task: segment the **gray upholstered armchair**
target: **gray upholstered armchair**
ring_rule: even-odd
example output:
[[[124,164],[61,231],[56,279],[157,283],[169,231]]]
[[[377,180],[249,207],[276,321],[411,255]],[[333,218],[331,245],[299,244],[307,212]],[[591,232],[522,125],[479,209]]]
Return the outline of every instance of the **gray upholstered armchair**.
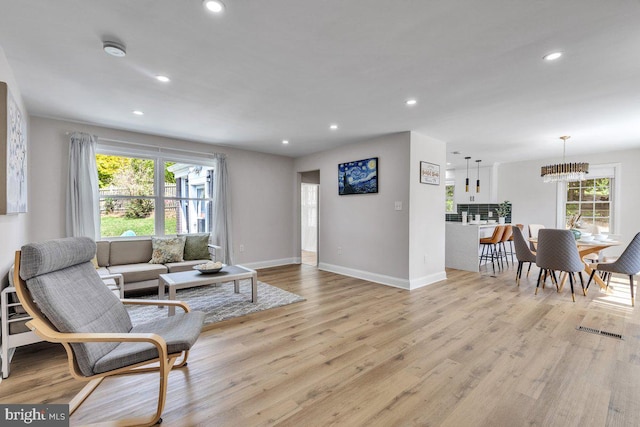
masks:
[[[71,414],[106,376],[138,372],[160,371],[160,383],[157,410],[153,416],[142,419],[119,420],[118,425],[153,425],[159,422],[166,398],[168,375],[172,368],[185,366],[189,351],[200,333],[205,313],[190,311],[186,304],[176,301],[120,300],[104,285],[91,262],[96,250],[95,242],[88,238],[65,238],[26,245],[16,252],[14,281],[19,298],[26,310],[33,318],[26,324],[45,340],[62,344],[66,350],[72,375],[78,379],[91,381],[70,404]],[[124,304],[128,303],[162,305],[175,304],[185,311],[173,317],[160,317],[150,323],[133,326]],[[158,363],[156,367],[144,367],[152,363]]]

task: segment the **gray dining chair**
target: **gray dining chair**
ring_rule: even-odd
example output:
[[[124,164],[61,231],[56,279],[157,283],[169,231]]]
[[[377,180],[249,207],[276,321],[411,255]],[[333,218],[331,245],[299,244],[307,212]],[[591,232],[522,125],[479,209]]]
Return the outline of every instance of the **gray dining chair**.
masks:
[[[516,282],[519,287],[523,267],[525,263],[529,263],[527,274],[527,278],[532,264],[536,262],[536,253],[531,251],[519,227],[512,227],[513,242],[514,244],[516,257],[518,261],[518,265],[516,275]]]
[[[548,229],[544,228],[539,230],[536,256],[536,264],[541,269],[539,274],[538,281],[536,288],[536,295],[540,286],[543,270],[550,273],[557,286],[558,281],[555,273],[556,271],[567,272],[571,287],[572,300],[575,302],[574,286],[574,273],[579,273],[583,293],[586,297],[586,291],[583,280],[582,273],[585,267],[578,251],[574,235],[570,230],[552,229]]]
[[[529,224],[528,228],[529,232],[529,237],[532,238],[537,239],[540,228],[541,229],[545,228],[545,226],[541,224]],[[536,248],[533,242],[531,242],[530,245],[531,250],[535,252]]]
[[[640,233],[637,233],[625,250],[616,261],[609,263],[599,263],[593,270],[589,278],[587,285],[587,290],[593,278],[593,277],[596,272],[603,272],[607,273],[607,287],[609,284],[610,278],[612,273],[624,274],[629,276],[630,284],[630,289],[632,306],[634,306],[634,275],[640,274]]]

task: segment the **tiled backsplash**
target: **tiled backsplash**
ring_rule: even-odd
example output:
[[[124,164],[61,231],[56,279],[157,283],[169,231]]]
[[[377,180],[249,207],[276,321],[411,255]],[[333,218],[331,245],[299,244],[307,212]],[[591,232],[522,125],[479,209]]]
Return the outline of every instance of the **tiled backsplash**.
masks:
[[[499,204],[457,204],[457,214],[446,214],[446,221],[461,222],[462,220],[462,216],[461,212],[465,211],[468,212],[469,218],[477,214],[481,214],[481,220],[494,219],[497,221],[498,217],[495,211],[499,206]],[[504,222],[510,223],[511,219],[512,211],[506,218]],[[488,214],[491,210],[493,216],[490,218]]]

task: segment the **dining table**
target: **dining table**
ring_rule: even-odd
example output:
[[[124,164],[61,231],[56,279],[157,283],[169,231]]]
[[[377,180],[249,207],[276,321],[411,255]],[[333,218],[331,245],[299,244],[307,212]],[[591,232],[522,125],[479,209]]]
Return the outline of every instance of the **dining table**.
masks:
[[[578,239],[576,242],[577,248],[581,259],[585,266],[584,270],[588,277],[590,276],[594,269],[589,261],[585,260],[585,257],[594,253],[598,253],[603,250],[613,246],[617,246],[621,244],[621,242],[611,239],[601,240],[596,239],[590,240],[584,240]],[[607,285],[598,274],[594,274],[593,279],[600,287],[603,290],[607,290],[608,286]],[[558,288],[558,292],[562,291],[564,285],[567,279],[567,274],[563,272]],[[530,238],[529,240],[536,248],[537,242],[537,238]]]

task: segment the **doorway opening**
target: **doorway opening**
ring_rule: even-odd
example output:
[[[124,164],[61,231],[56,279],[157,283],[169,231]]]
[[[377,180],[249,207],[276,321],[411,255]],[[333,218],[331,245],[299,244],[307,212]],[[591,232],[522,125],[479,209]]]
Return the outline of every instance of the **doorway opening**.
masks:
[[[318,266],[318,206],[319,184],[303,182],[301,185],[301,262],[307,265]]]

